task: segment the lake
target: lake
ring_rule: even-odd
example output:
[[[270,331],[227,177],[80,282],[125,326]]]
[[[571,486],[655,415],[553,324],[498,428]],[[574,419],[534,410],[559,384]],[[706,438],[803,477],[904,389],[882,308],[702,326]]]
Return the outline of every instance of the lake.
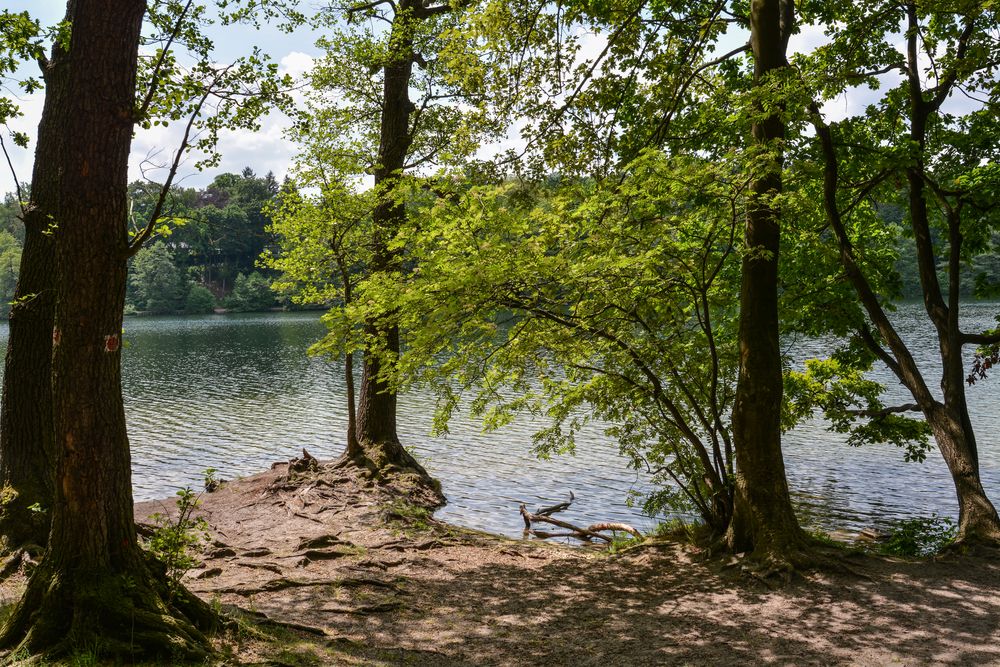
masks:
[[[135,495],[139,499],[167,498],[182,486],[200,487],[204,468],[216,468],[223,479],[251,474],[299,454],[303,447],[319,459],[335,458],[343,449],[345,424],[343,365],[306,356],[306,348],[325,333],[317,313],[126,318],[123,382],[133,459]],[[450,503],[436,515],[452,523],[516,536],[521,534],[520,502],[530,507],[561,501],[572,489],[577,499],[565,519],[580,523],[617,520],[648,530],[657,523],[626,504],[629,491],[647,488],[644,476],[628,468],[613,442],[595,425],[577,438],[578,454],[539,461],[531,453],[532,422],[524,418],[496,433],[484,434],[477,422],[458,415],[446,437],[430,438],[433,396],[412,391],[399,399],[399,436],[441,483]],[[883,526],[892,518],[955,514],[954,492],[944,464],[935,450],[924,464],[903,463],[901,451],[890,446],[847,448],[843,437],[826,431],[821,420],[813,420],[785,436],[785,453],[790,481],[804,525],[829,529]],[[997,442],[998,420],[993,400],[997,379],[992,377],[970,389],[970,404],[980,444],[984,482],[993,500],[1000,501],[1000,447]],[[932,363],[933,340],[920,340],[916,306],[905,305],[896,316],[908,338],[918,344],[924,363]],[[965,307],[969,325],[990,327],[996,304],[974,304]],[[827,348],[815,341],[786,341],[791,356],[821,353]],[[6,326],[0,332],[0,342],[6,343]]]

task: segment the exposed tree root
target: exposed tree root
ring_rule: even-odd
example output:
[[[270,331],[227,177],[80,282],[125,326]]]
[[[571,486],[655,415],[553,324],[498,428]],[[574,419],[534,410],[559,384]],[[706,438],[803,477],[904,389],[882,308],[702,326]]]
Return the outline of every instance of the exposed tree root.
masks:
[[[283,628],[323,637],[330,637],[329,633],[323,628],[292,622],[278,620],[259,611],[252,611],[233,605],[227,605],[222,609],[225,616],[224,625],[228,628],[241,628],[242,624],[248,621],[257,625]]]
[[[355,468],[366,478],[394,489],[408,496],[411,500],[429,508],[441,507],[447,502],[441,490],[440,482],[432,477],[420,463],[398,442],[378,443],[361,442],[353,451],[346,452],[332,464],[333,469]]]
[[[20,570],[34,567],[41,556],[44,552],[44,548],[35,544],[26,544],[12,551],[0,564],[0,582],[4,581]]]
[[[784,543],[779,546],[761,547],[752,552],[738,554],[729,561],[728,566],[738,566],[741,574],[770,588],[775,588],[790,584],[797,577],[809,572],[830,572],[849,575],[871,580],[870,576],[849,566],[843,554],[822,543],[810,539],[804,533],[789,543]],[[709,549],[717,553],[726,544],[721,539]]]
[[[973,532],[968,532],[963,535],[961,533],[951,544],[944,548],[939,557],[958,556],[966,556],[973,555],[983,557],[1000,559],[1000,535],[984,534]]]
[[[34,572],[23,596],[12,612],[0,635],[0,646],[48,658],[57,658],[82,647],[91,647],[101,656],[129,660],[166,657],[178,661],[205,660],[211,653],[211,646],[203,631],[214,629],[217,619],[207,604],[182,588],[171,589],[164,577],[141,567],[140,571],[112,574],[105,571],[91,572],[53,570],[43,562]]]

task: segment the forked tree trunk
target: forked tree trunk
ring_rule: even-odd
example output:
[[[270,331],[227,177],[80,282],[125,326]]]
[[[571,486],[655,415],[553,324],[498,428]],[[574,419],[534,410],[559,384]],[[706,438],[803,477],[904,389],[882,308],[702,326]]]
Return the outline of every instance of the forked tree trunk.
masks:
[[[196,625],[208,625],[213,617],[205,604],[181,588],[170,595],[165,577],[152,570],[138,545],[133,514],[130,459],[120,381],[121,331],[126,272],[127,167],[132,133],[138,45],[145,4],[140,0],[73,0],[69,12],[72,23],[62,151],[56,164],[62,171],[62,192],[56,217],[57,302],[53,340],[53,416],[57,450],[55,496],[48,550],[29,580],[26,591],[4,626],[0,644],[37,652],[59,653],[86,646],[128,660],[149,655],[165,655],[180,659],[203,659],[209,651],[208,641]]]
[[[785,136],[784,122],[775,114],[753,124],[752,134],[757,148],[772,153],[766,161],[769,166],[753,180],[746,221],[746,251],[742,266],[739,339],[740,367],[732,420],[737,470],[733,518],[726,536],[727,545],[736,552],[752,552],[755,558],[776,563],[793,563],[806,543],[791,506],[781,448],[780,410],[783,388],[782,368],[779,344],[778,289],[779,212],[773,201],[782,191],[782,167],[780,142]],[[751,9],[751,40],[755,61],[755,79],[757,83],[786,66],[785,50],[793,16],[790,0],[754,0]]]
[[[379,151],[374,175],[375,187],[381,199],[372,212],[374,230],[372,268],[373,273],[394,271],[399,263],[398,255],[387,246],[405,220],[405,206],[396,199],[396,186],[400,180],[413,139],[409,116],[415,109],[408,95],[414,61],[413,36],[416,22],[424,19],[422,2],[418,0],[401,0],[395,10],[389,43],[393,49],[390,61],[385,65]],[[401,444],[396,429],[397,395],[382,376],[384,363],[390,363],[400,352],[398,325],[390,321],[372,320],[366,326],[366,337],[378,342],[379,350],[366,352],[363,357],[363,373],[357,412],[357,436],[346,452],[346,458],[380,477],[388,475],[401,476],[439,495],[440,486]]]
[[[64,49],[57,43],[48,62],[44,64],[45,99],[38,131],[30,197],[24,218],[25,236],[19,275],[9,319],[9,334],[4,374],[2,408],[0,412],[0,485],[3,489],[0,511],[0,534],[6,551],[33,545],[43,547],[47,543],[54,494],[53,481],[55,458],[52,419],[51,372],[52,334],[55,303],[55,213],[58,206],[60,183],[57,161],[62,151],[63,126],[65,122],[65,87],[68,62]]]

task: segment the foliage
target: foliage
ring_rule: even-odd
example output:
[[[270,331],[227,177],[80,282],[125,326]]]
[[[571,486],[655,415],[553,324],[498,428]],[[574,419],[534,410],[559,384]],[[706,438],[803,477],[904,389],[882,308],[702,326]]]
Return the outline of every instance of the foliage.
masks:
[[[848,434],[847,444],[855,447],[871,443],[889,443],[904,449],[904,460],[923,462],[931,448],[929,441],[930,429],[926,422],[894,413],[892,408],[885,406],[879,398],[885,390],[884,385],[869,379],[866,374],[871,368],[873,360],[869,355],[863,355],[863,361],[849,356],[845,349],[827,359],[811,359],[806,361],[804,372],[790,371],[785,376],[786,399],[783,420],[787,429],[810,415],[815,408],[821,410],[834,432]]]
[[[287,188],[268,211],[273,218],[272,226],[267,229],[277,237],[277,250],[264,253],[263,261],[268,267],[280,271],[282,275],[273,283],[273,289],[280,294],[288,295],[294,304],[330,305],[349,301],[352,289],[370,261],[369,242],[372,232],[370,215],[372,204],[370,195],[353,193],[337,181],[320,187],[317,194],[309,196]]]
[[[184,307],[184,312],[188,314],[201,314],[213,312],[216,304],[216,299],[212,292],[205,286],[198,284],[192,284],[188,292]]]
[[[274,295],[271,289],[270,281],[257,271],[249,274],[239,274],[236,279],[231,293],[224,302],[227,309],[239,312],[250,312],[266,310],[274,306]]]
[[[239,174],[220,174],[205,188],[170,188],[162,214],[169,223],[159,232],[162,238],[140,250],[131,261],[127,305],[131,310],[156,313],[179,312],[198,313],[211,312],[215,306],[213,293],[233,291],[238,273],[253,273],[258,255],[273,242],[273,235],[266,230],[271,223],[268,207],[280,188],[272,173],[259,178],[249,167]],[[161,185],[145,182],[135,182],[130,185],[133,217],[140,219],[148,218],[156,207]],[[240,308],[269,308],[274,304],[272,299],[259,298],[251,303],[240,302]]]
[[[186,299],[186,286],[183,276],[175,264],[171,251],[163,240],[157,242],[140,250],[134,257],[129,276],[129,282],[135,293],[135,307],[153,314],[173,313],[180,310]]]
[[[184,574],[197,565],[197,560],[193,552],[199,548],[209,540],[208,525],[204,517],[194,517],[193,514],[200,504],[200,494],[195,494],[188,486],[177,492],[177,516],[174,520],[162,513],[155,513],[150,517],[156,527],[148,542],[148,551],[165,566],[171,586],[178,587]]]
[[[921,557],[937,554],[952,544],[958,532],[956,523],[950,518],[934,516],[893,521],[889,539],[880,546],[880,551],[884,554],[907,557]]]
[[[14,294],[20,265],[21,246],[17,239],[8,231],[0,231],[0,315],[9,311]]]
[[[444,431],[464,392],[473,392],[472,409],[490,430],[504,426],[520,411],[546,415],[551,423],[534,434],[535,450],[543,456],[574,449],[576,432],[593,419],[601,420],[635,467],[648,470],[662,487],[645,502],[648,512],[695,508],[707,523],[723,529],[731,506],[733,463],[728,421],[736,364],[734,290],[739,281],[735,234],[741,211],[742,181],[730,179],[731,164],[669,157],[653,150],[641,155],[617,181],[603,183],[570,180],[547,187],[518,185],[456,187],[452,194],[412,208],[411,222],[396,240],[414,269],[405,275],[373,276],[361,282],[355,303],[327,319],[332,333],[319,347],[337,350],[375,343],[357,338],[358,322],[392,312],[408,335],[406,350],[395,363],[397,387],[423,381],[436,389],[440,397],[436,428]]]

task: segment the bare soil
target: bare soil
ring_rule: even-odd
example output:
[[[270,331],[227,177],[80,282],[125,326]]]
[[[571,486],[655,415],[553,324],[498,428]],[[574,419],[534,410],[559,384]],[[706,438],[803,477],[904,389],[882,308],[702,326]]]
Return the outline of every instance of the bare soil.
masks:
[[[1000,665],[1000,557],[959,555],[937,560],[912,561],[859,554],[843,556],[851,572],[808,574],[774,590],[742,573],[739,562],[708,559],[694,546],[668,542],[649,543],[616,556],[583,548],[483,534],[434,521],[407,492],[379,486],[328,464],[303,473],[291,473],[284,463],[270,471],[231,483],[203,497],[200,512],[211,526],[213,542],[206,548],[201,566],[188,574],[184,582],[201,596],[247,611],[254,624],[283,628],[282,642],[264,641],[256,632],[230,633],[223,646],[233,664],[301,665],[314,664],[499,665],[786,665]],[[136,516],[173,510],[170,502],[140,503]]]

